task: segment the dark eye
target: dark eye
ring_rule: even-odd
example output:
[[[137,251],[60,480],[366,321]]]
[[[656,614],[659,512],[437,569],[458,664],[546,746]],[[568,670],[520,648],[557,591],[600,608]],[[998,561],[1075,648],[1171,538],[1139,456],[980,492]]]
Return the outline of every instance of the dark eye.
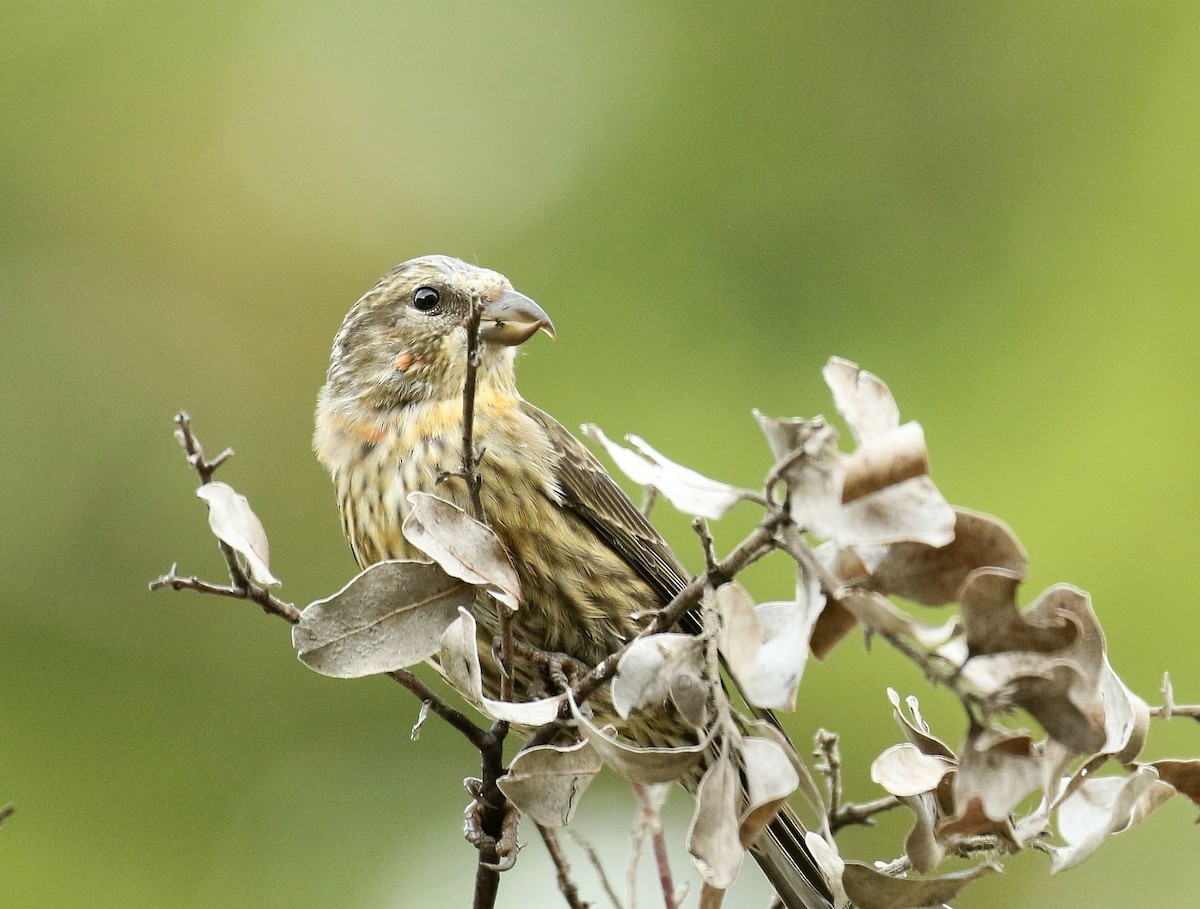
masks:
[[[413,306],[418,310],[422,312],[429,312],[436,308],[441,299],[439,293],[435,288],[424,286],[417,289],[413,295]]]

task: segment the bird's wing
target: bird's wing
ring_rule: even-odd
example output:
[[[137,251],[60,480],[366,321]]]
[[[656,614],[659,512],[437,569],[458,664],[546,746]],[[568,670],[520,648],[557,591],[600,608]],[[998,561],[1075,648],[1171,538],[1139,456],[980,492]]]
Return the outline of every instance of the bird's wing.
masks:
[[[523,411],[543,430],[558,458],[554,467],[562,498],[562,505],[578,515],[605,545],[628,563],[632,569],[658,593],[665,605],[686,586],[688,573],[663,539],[599,462],[568,430],[552,417],[527,402],[522,402]]]

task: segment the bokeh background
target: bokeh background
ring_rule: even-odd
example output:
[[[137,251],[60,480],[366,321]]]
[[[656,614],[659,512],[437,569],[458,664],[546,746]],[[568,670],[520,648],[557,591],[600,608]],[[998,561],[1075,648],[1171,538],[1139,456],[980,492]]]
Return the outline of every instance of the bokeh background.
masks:
[[[283,595],[302,604],[337,589],[353,572],[326,479],[309,451],[311,410],[343,311],[394,262],[445,251],[502,270],[553,314],[561,340],[532,342],[520,365],[524,394],[571,425],[594,420],[614,435],[636,431],[669,455],[717,478],[755,486],[770,459],[749,411],[806,416],[831,409],[818,370],[835,353],[881,374],[930,439],[935,476],[950,499],[1004,516],[1033,555],[1025,598],[1062,579],[1092,592],[1118,672],[1151,702],[1166,668],[1182,701],[1200,699],[1196,605],[1200,184],[1200,8],[1193,4],[807,4],[562,3],[74,2],[8,0],[0,6],[0,255],[3,607],[0,611],[0,797],[18,810],[0,832],[0,903],[16,907],[386,907],[466,905],[473,854],[460,840],[461,778],[473,772],[471,755],[433,721],[410,743],[416,703],[392,684],[324,680],[296,663],[284,624],[239,603],[145,589],[169,564],[219,580],[222,570],[189,474],[171,436],[173,412],[188,408],[208,449],[237,448],[222,477],[248,495],[268,528]],[[1194,905],[1195,809],[1179,799],[1077,869],[1051,880],[1044,856],[1024,856],[959,899],[960,907]],[[866,655],[857,636],[808,673],[792,729],[803,742],[822,724],[843,734],[849,797],[874,798],[868,762],[897,738],[885,686],[920,695],[936,729],[957,738],[961,711],[885,648]],[[622,877],[631,807],[625,788],[608,779],[590,792],[580,826]],[[534,842],[502,889],[501,906],[557,904],[540,844]],[[909,821],[898,813],[875,831],[848,831],[842,849],[856,858],[893,858]],[[1195,723],[1154,724],[1148,752],[1167,757],[1200,753]],[[684,521],[661,509],[662,526],[693,566],[699,554]],[[758,597],[780,596],[790,582],[781,564],[748,579]],[[749,867],[728,905],[766,905]],[[731,545],[755,517],[749,508],[718,528],[718,545]],[[604,899],[578,850],[572,852],[587,897]]]

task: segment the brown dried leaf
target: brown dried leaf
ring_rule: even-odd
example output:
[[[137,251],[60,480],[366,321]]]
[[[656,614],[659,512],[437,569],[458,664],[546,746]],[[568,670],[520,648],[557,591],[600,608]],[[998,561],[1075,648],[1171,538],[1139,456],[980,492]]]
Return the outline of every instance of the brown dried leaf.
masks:
[[[966,885],[982,876],[997,871],[995,867],[986,864],[969,871],[953,873],[926,879],[900,878],[886,875],[872,867],[858,862],[846,862],[843,877],[845,891],[858,909],[919,909],[923,907],[938,906],[953,900]]]
[[[435,563],[408,561],[384,561],[368,567],[334,595],[314,602],[304,609],[291,635],[300,660],[313,670],[332,677],[353,678],[405,668],[423,662],[438,651],[442,634],[456,618],[460,607],[472,603],[476,594],[474,587],[448,575]]]
[[[842,500],[844,505],[912,478],[928,474],[928,457],[923,430],[918,422],[910,422],[860,444],[856,450],[845,458],[846,473],[843,485]]]
[[[561,695],[524,702],[511,702],[492,699],[485,696],[482,689],[482,676],[478,652],[479,640],[476,620],[469,610],[460,608],[458,616],[441,635],[438,668],[450,684],[471,701],[483,712],[493,719],[502,720],[528,727],[537,727],[556,720],[565,696]]]
[[[1140,766],[1151,766],[1158,772],[1160,779],[1174,787],[1177,791],[1184,795],[1194,803],[1200,806],[1200,759],[1164,759]]]
[[[746,738],[742,740],[741,757],[747,791],[747,804],[740,819],[739,834],[742,845],[748,847],[762,832],[776,815],[787,799],[799,786],[799,776],[791,758],[786,751],[772,740],[765,738]]]
[[[511,763],[507,773],[498,780],[498,787],[516,807],[540,825],[554,828],[566,826],[573,818],[585,790],[602,766],[601,758],[585,740],[571,745],[545,745],[523,749]]]
[[[1081,630],[1070,611],[1056,607],[1051,600],[1068,591],[1053,588],[1044,593],[1037,603],[1023,614],[1018,609],[1015,596],[1022,576],[1008,569],[982,568],[970,573],[962,585],[959,596],[969,652],[972,656],[1010,651],[1029,651],[1043,653],[1061,651],[1077,639]]]
[[[694,745],[671,748],[639,747],[618,738],[615,734],[602,729],[589,717],[583,713],[573,699],[567,695],[572,714],[592,746],[607,765],[628,779],[643,783],[661,783],[672,782],[684,776],[698,764],[711,741],[711,736]]]
[[[953,762],[943,757],[925,754],[913,744],[904,743],[891,746],[879,755],[871,765],[870,774],[872,780],[891,794],[900,797],[906,797],[934,791],[945,775],[955,766]]]
[[[678,633],[663,633],[636,639],[621,658],[611,686],[613,705],[621,718],[627,718],[632,710],[659,705],[677,694],[684,703],[689,720],[698,719],[693,725],[703,726],[706,713],[707,689],[703,679],[704,641],[694,635]],[[698,692],[699,704],[695,703]]]
[[[1015,852],[1019,847],[1017,835],[1010,818],[994,819],[988,816],[980,796],[976,793],[971,793],[960,803],[958,813],[942,821],[936,828],[936,835],[943,844],[949,848],[966,839],[983,835],[996,837],[1010,846]]]
[[[835,405],[849,426],[854,437],[860,445],[885,434],[899,425],[899,409],[887,386],[881,379],[850,361],[839,357],[831,357],[822,371],[823,378],[832,393]]]
[[[737,769],[726,755],[713,762],[702,778],[696,796],[697,806],[687,838],[687,848],[705,884],[719,890],[726,890],[737,877],[745,854],[739,835],[737,808],[741,787]]]
[[[829,599],[816,620],[810,641],[811,654],[819,660],[823,660],[859,624],[854,615],[837,600]]]
[[[640,485],[656,489],[675,507],[685,513],[712,519],[719,519],[744,496],[743,490],[704,476],[665,457],[638,436],[627,436],[627,440],[637,451],[631,451],[613,442],[595,425],[587,424],[581,429],[600,444],[623,472]]]
[[[940,816],[937,799],[934,794],[926,792],[916,795],[904,797],[899,799],[914,812],[915,818],[914,826],[905,840],[905,851],[915,870],[921,873],[931,873],[940,863],[945,856],[945,847],[936,835],[936,826]]]
[[[210,528],[217,537],[245,559],[252,579],[259,584],[267,587],[278,586],[281,582],[272,575],[269,569],[269,546],[263,525],[250,507],[247,499],[227,484],[218,480],[201,485],[195,494],[207,503]]]
[[[413,492],[406,497],[411,507],[401,528],[407,540],[430,558],[439,563],[448,574],[484,588],[494,598],[515,611],[520,601],[519,580],[506,551],[492,530],[449,501],[427,493]]]
[[[1051,848],[1051,873],[1057,873],[1077,864],[1097,849],[1108,836],[1124,831],[1140,822],[1175,793],[1175,788],[1159,779],[1158,773],[1153,767],[1142,765],[1128,777],[1111,776],[1086,779],[1059,806],[1057,815],[1059,831],[1069,845]]]
[[[939,548],[924,543],[902,542],[893,544],[871,575],[870,583],[872,588],[886,594],[894,594],[925,605],[941,605],[956,600],[960,589],[969,574],[976,569],[987,567],[1006,569],[1018,578],[1025,577],[1027,556],[1014,534],[1004,523],[993,517],[961,508],[955,508],[953,541]]]

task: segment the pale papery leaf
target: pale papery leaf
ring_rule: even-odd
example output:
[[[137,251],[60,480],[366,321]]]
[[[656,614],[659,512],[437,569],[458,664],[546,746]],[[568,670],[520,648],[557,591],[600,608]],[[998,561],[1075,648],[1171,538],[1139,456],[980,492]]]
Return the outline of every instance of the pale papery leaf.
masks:
[[[845,504],[913,478],[926,475],[929,471],[928,454],[923,429],[919,423],[912,421],[861,443],[857,449],[844,458],[845,472],[841,501]]]
[[[741,786],[736,767],[726,755],[713,762],[702,777],[696,796],[697,805],[687,839],[687,848],[704,883],[718,890],[727,889],[737,877],[745,852],[740,839],[737,809]]]
[[[1126,830],[1140,822],[1175,793],[1174,787],[1162,781],[1154,768],[1143,764],[1127,777],[1093,777],[1082,782],[1059,806],[1057,816],[1059,831],[1069,845],[1051,848],[1051,873],[1058,873],[1079,863],[1097,849],[1107,837]]]
[[[664,703],[671,694],[674,686],[684,676],[697,683],[701,691],[705,690],[703,683],[704,641],[695,635],[676,633],[661,633],[636,639],[621,657],[611,686],[613,706],[621,718],[627,718],[631,711]]]
[[[1002,522],[991,516],[961,508],[953,508],[955,516],[952,541],[942,547],[914,542],[898,542],[889,546],[883,559],[871,570],[870,587],[882,593],[899,596],[924,605],[941,605],[958,599],[960,589],[969,574],[978,568],[993,567],[1007,570],[1019,578],[1025,578],[1027,555],[1012,531]]]
[[[933,791],[955,764],[942,756],[925,754],[911,743],[902,743],[890,747],[880,754],[871,765],[870,774],[872,780],[891,794],[900,797],[907,797]]]
[[[521,811],[540,825],[553,828],[566,826],[573,819],[584,792],[602,766],[601,758],[586,740],[569,745],[544,745],[523,749],[511,763],[507,773],[496,782],[504,795]]]
[[[1106,655],[1104,655],[1100,683],[1100,695],[1104,706],[1106,739],[1102,749],[1103,753],[1112,754],[1119,763],[1126,764],[1133,762],[1144,747],[1149,728],[1150,710],[1145,701],[1129,689],[1114,671]]]
[[[519,580],[507,553],[495,533],[489,528],[449,501],[427,493],[413,492],[406,497],[410,507],[403,523],[402,530],[406,539],[427,556],[440,564],[448,574],[484,588],[493,597],[511,609],[517,609],[521,598]]]
[[[270,573],[269,566],[269,545],[263,525],[251,508],[247,499],[227,484],[219,481],[202,484],[196,495],[207,503],[210,528],[217,537],[245,559],[252,579],[259,584],[267,587],[278,586],[281,582]]]
[[[744,738],[740,751],[747,792],[747,804],[740,819],[739,834],[743,846],[749,846],[762,832],[776,815],[786,800],[799,786],[799,776],[788,754],[772,740],[764,738]]]
[[[955,783],[955,800],[957,805],[966,806],[972,796],[979,798],[980,809],[990,821],[1004,822],[1022,800],[1041,787],[1043,777],[1042,756],[1028,733],[996,729],[986,729],[970,733],[961,752]]]
[[[640,485],[654,488],[675,507],[685,513],[712,519],[719,519],[745,495],[743,490],[704,476],[665,457],[640,438],[632,435],[626,438],[638,451],[632,451],[612,441],[595,425],[587,424],[582,427],[584,433],[597,441],[626,475]]]
[[[528,727],[537,727],[555,720],[565,699],[563,695],[522,702],[510,702],[486,697],[482,689],[482,673],[479,657],[479,635],[476,620],[469,610],[460,608],[457,617],[446,629],[441,637],[437,666],[448,682],[484,713],[493,719],[506,721]]]
[[[833,537],[840,547],[916,542],[936,547],[945,546],[953,540],[955,520],[954,511],[928,476],[917,476],[855,500],[843,506],[839,511]]]
[[[693,746],[666,748],[641,747],[622,740],[614,733],[603,729],[584,713],[568,694],[568,701],[573,716],[592,746],[608,766],[627,778],[640,783],[667,783],[680,779],[697,765],[711,742],[711,735]]]
[[[823,795],[812,776],[801,760],[790,740],[777,723],[762,719],[749,721],[746,728],[755,735],[773,741],[787,757],[796,771],[799,782],[798,788],[815,814],[822,814],[826,811]]]
[[[940,822],[935,829],[935,834],[943,845],[949,849],[970,838],[982,836],[994,837],[1006,844],[1009,849],[1016,852],[1020,847],[1017,833],[1009,817],[994,819],[989,817],[979,794],[972,792],[956,805],[957,811]]]
[[[921,909],[950,902],[968,884],[998,869],[988,864],[968,871],[956,872],[931,878],[903,878],[887,875],[870,866],[857,862],[846,862],[843,874],[845,891],[857,909]]]
[[[838,449],[836,431],[821,418],[810,420],[795,418],[776,419],[767,417],[756,410],[754,415],[768,441],[778,465],[786,464],[780,475],[787,485],[790,517],[797,526],[810,531],[820,538],[827,539],[835,536],[842,507],[842,493],[846,470],[844,460]]]
[[[1079,637],[1082,625],[1071,612],[1046,605],[1032,607],[1023,614],[1018,610],[1015,594],[1023,576],[1008,569],[982,568],[969,573],[960,590],[961,613],[970,655],[998,653],[1008,651],[1029,651],[1041,653],[1061,652]],[[1052,590],[1044,594],[1040,603],[1045,604]]]
[[[936,835],[935,829],[939,819],[939,811],[937,799],[931,791],[915,795],[899,797],[901,801],[913,811],[915,817],[914,824],[905,841],[905,853],[911,862],[914,869],[923,874],[931,873],[942,861],[946,853],[945,846]]]
[[[803,839],[829,889],[835,907],[843,906],[849,901],[842,882],[842,877],[845,867],[845,862],[837,851],[835,843],[831,843],[815,831],[807,831]]]
[[[823,377],[832,394],[835,405],[860,444],[885,434],[899,425],[899,409],[886,384],[875,375],[859,368],[857,364],[839,357],[831,357],[822,371]]]
[[[890,687],[886,691],[893,708],[894,719],[908,738],[923,754],[944,758],[951,762],[957,761],[956,756],[952,749],[941,740],[932,734],[919,712],[917,699],[913,696],[907,699],[908,706],[913,715],[912,721],[904,715],[898,693]]]
[[[435,563],[398,560],[381,562],[367,568],[335,594],[306,606],[292,632],[293,644],[302,663],[320,673],[339,678],[354,678],[414,666],[437,653],[443,632],[456,619],[460,607],[471,603],[477,594],[473,587],[448,575]]]

